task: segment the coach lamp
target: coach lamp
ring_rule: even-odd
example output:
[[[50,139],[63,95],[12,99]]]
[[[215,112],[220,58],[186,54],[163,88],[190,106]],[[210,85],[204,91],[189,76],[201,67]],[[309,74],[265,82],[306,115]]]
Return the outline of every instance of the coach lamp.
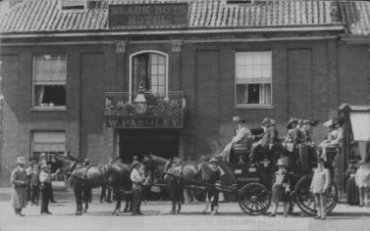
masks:
[[[136,113],[140,114],[144,114],[146,112],[147,108],[147,103],[146,98],[144,92],[145,94],[145,89],[143,81],[141,81],[139,85],[138,92],[134,100],[135,107]]]

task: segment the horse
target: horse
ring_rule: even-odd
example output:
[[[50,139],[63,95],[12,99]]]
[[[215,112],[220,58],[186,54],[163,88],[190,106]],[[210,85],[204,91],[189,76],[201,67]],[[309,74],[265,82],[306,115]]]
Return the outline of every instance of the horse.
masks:
[[[143,162],[150,169],[154,169],[149,166],[156,166],[156,168],[163,172],[162,176],[167,183],[169,188],[172,205],[171,213],[174,214],[181,212],[182,195],[184,187],[194,185],[205,186],[207,194],[208,194],[207,199],[203,213],[206,213],[211,203],[211,215],[216,214],[218,209],[218,192],[215,187],[215,184],[220,180],[227,181],[231,185],[235,184],[236,180],[231,168],[227,166],[223,161],[219,161],[219,168],[204,160],[195,162],[175,163],[173,159],[167,160],[161,157],[150,154],[145,156]]]
[[[118,215],[118,212],[121,206],[121,190],[128,192],[131,186],[130,175],[131,170],[128,165],[120,163],[107,164],[103,166],[85,166],[79,163],[79,160],[69,155],[67,156],[57,156],[57,160],[62,164],[61,170],[65,176],[66,185],[73,188],[76,201],[76,215],[82,215],[82,202],[87,190],[90,190],[97,187],[108,186],[112,187],[116,195],[116,207],[112,214],[113,215]],[[84,212],[86,212],[88,207],[88,201],[85,197],[85,207]]]

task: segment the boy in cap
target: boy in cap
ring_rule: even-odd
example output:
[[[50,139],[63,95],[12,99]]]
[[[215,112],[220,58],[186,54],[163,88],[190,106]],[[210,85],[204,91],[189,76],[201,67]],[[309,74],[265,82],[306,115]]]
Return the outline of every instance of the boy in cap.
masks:
[[[284,217],[288,216],[289,205],[290,199],[290,176],[287,170],[286,169],[286,163],[282,160],[284,159],[279,159],[277,162],[278,169],[275,173],[274,177],[272,190],[273,192],[272,201],[274,205],[274,210],[271,215],[272,217],[276,216],[278,207],[280,201],[282,201],[284,206]]]
[[[14,209],[17,216],[23,216],[25,215],[21,213],[22,209],[26,207],[27,201],[27,173],[25,169],[25,166],[26,162],[24,157],[18,157],[17,160],[17,167],[12,171],[11,176],[11,182],[13,186],[12,189],[11,197],[12,205]]]
[[[315,219],[320,219],[325,220],[326,218],[327,198],[327,192],[330,185],[331,181],[330,171],[324,166],[324,160],[320,157],[317,162],[317,167],[314,171],[314,173],[310,187],[310,192],[313,194],[315,202],[317,213],[317,217],[316,215]]]

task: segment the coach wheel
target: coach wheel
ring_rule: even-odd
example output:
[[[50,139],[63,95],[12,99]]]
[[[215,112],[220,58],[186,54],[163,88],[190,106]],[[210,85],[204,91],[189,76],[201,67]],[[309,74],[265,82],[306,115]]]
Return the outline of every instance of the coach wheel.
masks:
[[[310,192],[310,185],[312,180],[312,176],[303,176],[297,183],[294,189],[295,193],[295,201],[300,209],[304,212],[309,215],[316,215],[317,213],[313,195]],[[337,187],[333,184],[331,184],[328,189],[327,196],[327,213],[329,213],[334,209],[336,205],[338,200],[338,196]]]
[[[239,205],[244,212],[250,215],[260,215],[265,213],[268,209],[270,205],[271,201],[271,199],[269,191],[267,187],[260,183],[254,182],[246,185],[240,190],[239,199]]]

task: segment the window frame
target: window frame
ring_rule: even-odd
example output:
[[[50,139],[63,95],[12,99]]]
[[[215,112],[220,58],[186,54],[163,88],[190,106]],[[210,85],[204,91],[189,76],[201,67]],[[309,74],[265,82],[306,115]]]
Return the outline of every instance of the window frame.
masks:
[[[238,50],[234,52],[234,102],[234,109],[273,109],[273,103],[274,105],[273,98],[273,53],[272,49],[267,49],[265,50]],[[238,104],[237,101],[237,84],[238,86],[236,75],[237,66],[236,65],[236,58],[237,60],[236,54],[239,53],[243,53],[245,52],[268,52],[270,53],[271,63],[271,83],[270,81],[271,87],[271,104]],[[256,83],[252,81],[250,83],[246,83],[245,85],[254,84],[264,84],[262,83]]]
[[[156,50],[140,50],[142,51],[135,52],[131,54],[130,53],[129,60],[129,102],[132,103],[132,94],[136,91],[133,91],[133,66],[133,58],[138,55],[147,53],[152,54],[150,53],[154,54],[161,55],[165,57],[165,66],[166,64],[165,71],[165,97],[163,98],[168,99],[168,94],[169,88],[168,90],[169,81],[168,77],[169,73],[169,55],[166,53]]]
[[[31,101],[32,99],[31,106],[31,111],[66,111],[67,109],[67,93],[68,73],[68,57],[67,53],[59,52],[57,53],[34,53],[32,56],[32,69],[33,67],[32,74],[32,94]],[[66,59],[65,63],[66,67],[66,73],[65,80],[63,84],[58,83],[58,84],[43,83],[39,83],[37,84],[35,80],[36,74],[36,57],[39,56],[46,56],[44,55],[57,56],[64,55]],[[65,101],[65,105],[57,106],[49,107],[51,106],[46,106],[36,105],[35,101],[36,99],[36,86],[41,86],[43,85],[50,86],[55,85],[64,86],[65,90],[65,97],[66,97]]]
[[[35,151],[35,143],[34,141],[36,132],[37,133],[63,133],[64,135],[64,153],[66,150],[67,138],[67,134],[66,130],[44,130],[40,129],[42,130],[31,130],[30,135],[30,150],[30,157],[34,157],[33,155]],[[57,143],[56,141],[55,144]]]
[[[30,133],[30,149],[29,156],[30,158],[34,158],[35,156],[34,157],[35,150],[34,152],[35,147],[35,143],[34,141],[36,132],[37,133],[63,133],[64,135],[64,153],[66,152],[67,148],[67,134],[66,130],[31,130]],[[56,179],[51,180],[53,181],[63,181],[65,180],[63,175],[58,175],[60,176]],[[48,155],[53,152],[51,150],[46,154]],[[37,160],[40,161],[40,159]],[[56,144],[58,143],[53,143]],[[40,157],[39,155],[38,158]]]

